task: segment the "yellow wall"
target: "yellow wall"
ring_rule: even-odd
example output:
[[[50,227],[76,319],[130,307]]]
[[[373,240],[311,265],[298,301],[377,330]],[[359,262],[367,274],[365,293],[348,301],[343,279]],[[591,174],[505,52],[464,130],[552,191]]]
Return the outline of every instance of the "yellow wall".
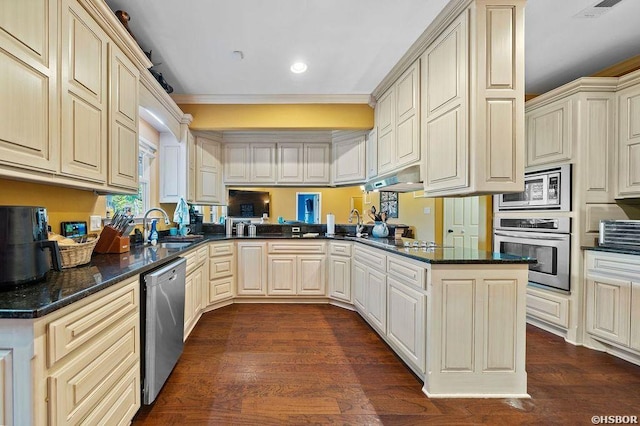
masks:
[[[352,197],[362,197],[362,192],[358,186],[354,187],[330,188],[302,187],[300,188],[291,187],[283,188],[248,188],[246,187],[233,189],[241,189],[261,191],[268,191],[270,194],[270,223],[277,223],[277,218],[281,216],[286,220],[296,220],[296,192],[319,192],[321,195],[321,211],[320,218],[322,223],[326,223],[326,215],[333,212],[337,224],[347,224],[350,210]]]
[[[388,223],[408,225],[413,232],[413,237],[420,240],[431,241],[438,242],[438,238],[436,224],[437,210],[436,205],[440,199],[422,197],[414,198],[414,192],[407,193],[398,193],[398,218],[388,218]],[[365,212],[375,206],[377,211],[380,211],[379,193],[373,192],[368,194],[368,198],[364,205]],[[372,222],[368,215],[365,213],[365,223]],[[424,214],[424,208],[430,208],[430,214]]]
[[[193,122],[189,125],[192,130],[264,130],[271,129],[326,130],[371,129],[374,125],[374,110],[369,105],[363,104],[250,104],[235,105],[229,104],[224,105],[216,104],[184,104],[179,105],[183,112],[193,115]]]
[[[61,229],[60,223],[66,221],[85,221],[89,224],[91,214],[105,216],[104,203],[98,203],[100,197],[91,191],[72,189],[42,184],[0,179],[0,205],[16,205],[46,207],[48,215],[48,223],[51,227],[53,232],[60,233]]]

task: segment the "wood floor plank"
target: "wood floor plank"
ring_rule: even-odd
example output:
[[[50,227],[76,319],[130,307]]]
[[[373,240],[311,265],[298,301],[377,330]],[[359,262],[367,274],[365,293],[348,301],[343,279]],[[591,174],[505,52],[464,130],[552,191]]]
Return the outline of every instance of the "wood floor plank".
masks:
[[[327,305],[304,305],[234,304],[203,315],[187,342],[182,356],[154,404],[142,408],[133,420],[133,425],[281,425],[285,424],[394,425],[464,425],[468,424],[543,425],[590,424],[593,415],[640,415],[640,367],[606,354],[568,344],[559,337],[527,325],[527,363],[529,399],[429,399],[421,392],[422,384],[357,313]]]

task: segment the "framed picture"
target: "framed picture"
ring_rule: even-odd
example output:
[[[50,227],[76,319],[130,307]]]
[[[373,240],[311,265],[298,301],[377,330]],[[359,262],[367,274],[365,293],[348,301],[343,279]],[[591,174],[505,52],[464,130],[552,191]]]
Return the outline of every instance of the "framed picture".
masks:
[[[398,193],[394,192],[380,191],[380,212],[386,212],[388,218],[398,218]]]

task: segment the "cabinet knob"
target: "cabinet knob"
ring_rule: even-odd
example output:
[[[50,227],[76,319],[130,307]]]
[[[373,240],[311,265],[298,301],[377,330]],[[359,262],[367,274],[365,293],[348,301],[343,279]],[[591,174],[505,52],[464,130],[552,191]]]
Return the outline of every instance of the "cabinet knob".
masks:
[[[447,232],[448,233],[452,233],[455,232],[451,229],[448,229]]]

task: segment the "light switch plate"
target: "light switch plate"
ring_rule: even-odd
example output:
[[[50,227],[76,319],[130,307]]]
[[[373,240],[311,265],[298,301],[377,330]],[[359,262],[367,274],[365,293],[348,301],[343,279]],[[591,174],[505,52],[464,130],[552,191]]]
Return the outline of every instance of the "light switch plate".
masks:
[[[431,210],[431,208],[429,207],[424,207],[423,212],[425,214],[430,214]]]
[[[98,231],[101,229],[102,225],[101,221],[102,221],[101,217],[98,215],[91,215],[90,218],[90,231]]]

